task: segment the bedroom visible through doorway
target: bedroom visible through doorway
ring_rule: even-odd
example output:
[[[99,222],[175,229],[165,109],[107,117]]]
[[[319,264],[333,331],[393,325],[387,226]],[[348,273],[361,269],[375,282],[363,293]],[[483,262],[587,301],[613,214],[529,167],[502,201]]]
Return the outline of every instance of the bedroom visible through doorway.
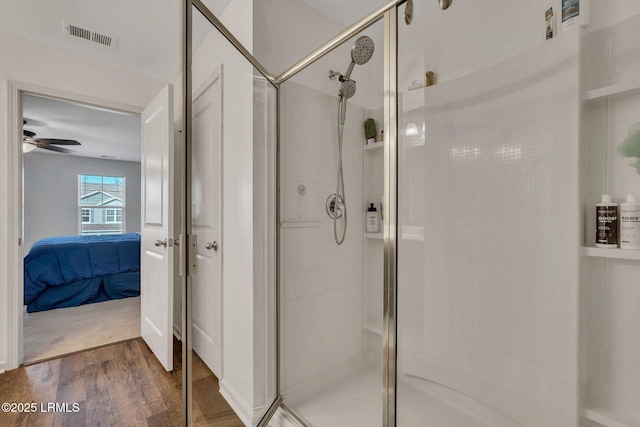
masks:
[[[140,164],[140,115],[59,99],[23,93],[22,100],[23,134],[23,222],[25,279],[24,283],[23,344],[24,364],[140,336]]]

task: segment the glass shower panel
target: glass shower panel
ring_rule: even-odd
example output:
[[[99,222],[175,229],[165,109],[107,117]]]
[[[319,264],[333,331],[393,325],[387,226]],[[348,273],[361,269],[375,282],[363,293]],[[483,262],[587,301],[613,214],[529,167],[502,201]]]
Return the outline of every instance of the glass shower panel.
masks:
[[[234,426],[257,425],[277,396],[276,366],[275,291],[275,239],[276,89],[253,66],[195,7],[193,13],[191,148],[190,170],[191,190],[187,202],[190,207],[190,234],[196,238],[196,268],[189,280],[191,324],[187,325],[191,338],[190,361],[191,413],[192,426]],[[244,21],[249,32],[253,23]]]
[[[383,30],[381,22],[364,31],[280,86],[280,148],[281,328],[281,390],[286,406],[313,427],[358,426],[382,426],[382,297],[383,261],[382,228],[365,230],[365,214],[370,213],[381,224],[380,205],[383,194],[383,153],[381,141],[383,118]],[[360,64],[355,66],[351,75],[347,75],[353,45]],[[371,144],[367,144],[364,123],[371,118],[369,127]],[[339,166],[340,158],[339,137],[342,133],[342,175]],[[339,92],[347,109],[342,111]],[[335,196],[338,192],[340,197],[336,207]],[[344,116],[344,128],[338,125]],[[375,211],[367,212],[372,203]]]
[[[544,7],[536,2],[494,2],[500,13],[481,2],[454,2],[445,12],[436,6],[416,10],[411,26],[398,19],[398,145],[397,386],[397,426],[427,425],[452,426],[575,426],[578,422],[578,225],[582,219],[578,211],[579,49],[580,24],[556,33],[552,40],[545,40]]]

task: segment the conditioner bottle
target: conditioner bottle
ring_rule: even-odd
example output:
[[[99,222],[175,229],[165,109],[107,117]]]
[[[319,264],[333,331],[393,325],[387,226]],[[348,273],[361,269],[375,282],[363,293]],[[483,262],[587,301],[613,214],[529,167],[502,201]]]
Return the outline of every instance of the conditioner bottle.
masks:
[[[596,236],[596,242],[594,246],[604,248],[617,248],[618,244],[618,205],[612,202],[611,196],[605,193],[602,197],[602,202],[596,205],[596,219],[597,223]]]
[[[626,203],[620,203],[620,249],[627,249],[640,250],[640,203],[638,203],[635,196],[631,194],[628,194]]]
[[[379,227],[377,210],[374,205],[374,203],[370,203],[370,207],[368,209],[366,217],[366,233],[376,233],[379,231]]]

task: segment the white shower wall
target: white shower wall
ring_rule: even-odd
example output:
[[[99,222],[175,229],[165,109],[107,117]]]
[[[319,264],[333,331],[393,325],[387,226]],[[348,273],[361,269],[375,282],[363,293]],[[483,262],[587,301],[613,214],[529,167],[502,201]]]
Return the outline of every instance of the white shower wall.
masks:
[[[585,390],[585,405],[590,408],[603,408],[621,419],[629,418],[628,425],[637,425],[640,419],[640,372],[638,361],[640,350],[640,335],[637,328],[640,323],[640,287],[638,283],[638,260],[585,256],[585,285],[583,289],[585,308],[582,325],[586,343],[585,348],[586,367]],[[627,158],[618,155],[617,148],[628,135],[629,129],[640,120],[640,84],[635,84],[636,89],[610,96],[594,97],[583,102],[584,121],[583,142],[585,157],[583,177],[585,183],[583,207],[586,222],[584,228],[584,244],[589,248],[595,244],[595,205],[600,202],[602,193],[610,193],[616,203],[624,202],[628,193],[640,195],[640,176]],[[640,4],[617,1],[599,4],[599,10],[605,12],[583,39],[583,78],[586,91],[597,91],[607,87],[637,82],[640,71]],[[638,252],[624,250],[620,255]]]
[[[363,207],[363,181],[364,109],[351,102],[348,106],[344,135],[343,161],[346,196],[348,207],[348,228],[345,242],[339,247],[334,240],[333,222],[327,215],[325,205],[327,198],[336,191],[337,166],[337,96],[331,96],[291,81],[281,86],[281,203],[281,269],[282,309],[284,321],[281,347],[284,391],[353,359],[362,353],[362,299]],[[303,197],[297,192],[301,184],[307,189]],[[287,226],[299,221],[299,226]]]
[[[416,415],[429,420],[429,400],[444,396],[470,410],[469,397],[477,407],[478,424],[494,418],[494,425],[559,426],[577,425],[578,386],[578,255],[580,215],[578,209],[578,144],[579,114],[578,31],[573,31],[474,73],[421,90],[402,93],[401,131],[410,119],[425,127],[424,141],[400,134],[398,281],[398,425],[410,425]],[[423,405],[407,403],[417,393],[423,393]],[[429,391],[435,383],[444,386],[443,393]]]

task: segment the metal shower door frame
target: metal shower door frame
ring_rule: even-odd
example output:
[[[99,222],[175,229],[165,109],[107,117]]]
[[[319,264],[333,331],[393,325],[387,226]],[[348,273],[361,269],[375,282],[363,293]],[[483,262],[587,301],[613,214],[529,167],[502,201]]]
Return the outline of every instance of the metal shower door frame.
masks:
[[[192,394],[191,381],[192,375],[191,356],[193,349],[191,332],[192,276],[190,266],[192,262],[189,249],[193,236],[189,233],[192,227],[191,210],[192,105],[192,12],[194,7],[276,88],[276,207],[276,230],[279,230],[281,169],[280,150],[280,85],[362,31],[379,21],[384,19],[384,126],[386,138],[384,148],[384,295],[383,356],[383,386],[385,391],[383,402],[383,427],[396,427],[396,325],[397,207],[398,173],[397,166],[398,141],[397,128],[398,113],[397,96],[397,38],[397,9],[408,0],[392,0],[356,22],[282,73],[274,77],[260,63],[200,0],[183,0],[183,40],[182,71],[183,127],[182,140],[184,152],[184,193],[182,242],[180,246],[183,276],[182,306],[183,336],[182,350],[183,360],[183,402],[184,426],[190,426],[192,422],[191,406]],[[276,347],[276,397],[257,426],[266,427],[278,409],[283,410],[303,426],[307,426],[303,419],[284,404],[280,380],[280,343],[281,327],[280,286],[281,282],[280,259],[280,233],[276,232],[275,256],[276,284],[275,295]]]

